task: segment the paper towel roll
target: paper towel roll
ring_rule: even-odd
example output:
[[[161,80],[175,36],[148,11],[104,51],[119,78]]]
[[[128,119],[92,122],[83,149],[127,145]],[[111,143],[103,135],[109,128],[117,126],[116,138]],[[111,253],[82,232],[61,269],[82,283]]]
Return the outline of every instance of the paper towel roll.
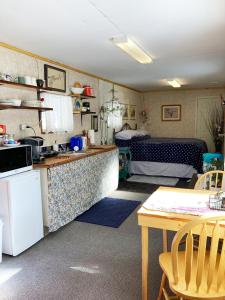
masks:
[[[90,140],[90,144],[93,145],[95,144],[95,139],[94,130],[92,129],[90,130],[88,130],[88,136]]]
[[[82,136],[82,149],[85,150],[86,150],[87,146],[87,137],[86,136]]]

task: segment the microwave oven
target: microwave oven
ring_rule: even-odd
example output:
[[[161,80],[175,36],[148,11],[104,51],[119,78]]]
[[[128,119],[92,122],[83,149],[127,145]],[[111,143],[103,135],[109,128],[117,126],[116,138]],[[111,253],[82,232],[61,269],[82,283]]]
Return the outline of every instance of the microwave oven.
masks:
[[[4,147],[6,146],[0,147],[0,178],[1,178],[17,174],[23,172],[28,171],[32,169],[32,147],[29,145],[19,145],[21,146]]]

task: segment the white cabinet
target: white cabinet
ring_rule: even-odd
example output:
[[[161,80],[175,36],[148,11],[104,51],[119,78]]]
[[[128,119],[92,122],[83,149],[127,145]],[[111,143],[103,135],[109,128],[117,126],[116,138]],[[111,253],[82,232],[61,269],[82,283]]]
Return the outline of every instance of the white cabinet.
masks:
[[[40,171],[30,171],[0,179],[0,218],[3,222],[3,253],[15,256],[27,249],[38,241],[43,237],[43,229],[42,206],[41,194],[40,177]]]

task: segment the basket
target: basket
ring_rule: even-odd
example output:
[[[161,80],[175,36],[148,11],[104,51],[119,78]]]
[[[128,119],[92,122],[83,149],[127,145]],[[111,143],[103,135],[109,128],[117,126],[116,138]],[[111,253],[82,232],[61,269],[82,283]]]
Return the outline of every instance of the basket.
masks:
[[[210,195],[209,198],[209,208],[214,210],[218,210],[225,211],[225,197],[219,194],[215,194],[217,195]]]

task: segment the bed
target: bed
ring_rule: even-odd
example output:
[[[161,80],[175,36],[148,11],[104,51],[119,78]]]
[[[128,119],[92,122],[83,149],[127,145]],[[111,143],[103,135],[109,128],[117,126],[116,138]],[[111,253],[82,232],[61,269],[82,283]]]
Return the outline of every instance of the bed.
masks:
[[[136,174],[158,176],[165,176],[183,178],[191,178],[194,173],[202,173],[203,157],[203,153],[207,152],[207,145],[203,140],[190,138],[154,138],[143,132],[139,136],[139,133],[135,134],[133,130],[130,136],[125,134],[126,139],[122,138],[125,131],[129,132],[129,124],[125,124],[121,131],[115,135],[115,142],[118,147],[130,147],[132,156],[132,159],[130,165],[130,171],[132,174]]]

